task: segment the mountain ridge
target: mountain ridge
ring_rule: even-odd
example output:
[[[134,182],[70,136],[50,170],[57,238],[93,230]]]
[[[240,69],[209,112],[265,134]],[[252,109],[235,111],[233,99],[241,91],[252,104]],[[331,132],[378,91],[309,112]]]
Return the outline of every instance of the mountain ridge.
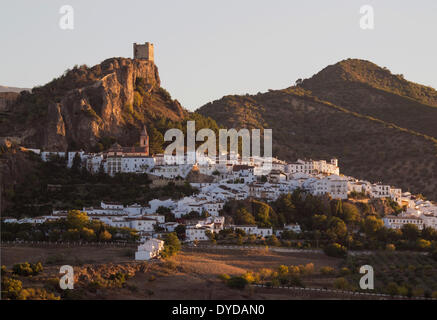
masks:
[[[403,96],[407,97],[426,105],[437,107],[437,92],[434,88],[406,80],[402,74],[392,74],[388,68],[379,66],[372,62],[367,60],[357,59],[346,59],[334,64],[326,67],[319,72],[308,79],[303,80],[302,87],[314,87],[316,83],[323,83],[324,87],[335,86],[345,81],[348,82],[354,82],[365,83],[377,89],[383,90]]]
[[[203,106],[196,111],[200,114],[214,118],[219,125],[237,128],[273,128],[274,154],[284,159],[293,161],[297,158],[322,158],[339,157],[345,174],[372,181],[382,181],[416,193],[422,193],[437,200],[437,133],[432,125],[437,116],[437,109],[424,105],[416,99],[374,87],[355,76],[344,74],[344,66],[331,68],[325,68],[321,77],[318,73],[309,80],[297,81],[296,86],[254,95],[229,95]],[[420,116],[416,110],[424,110],[428,112],[426,121],[416,121]],[[388,71],[380,68],[385,76],[395,77]],[[363,102],[353,100],[359,92]],[[409,107],[414,110],[412,115],[407,113]],[[433,97],[434,89],[428,88],[432,91],[429,96]],[[365,66],[371,62],[364,62]],[[392,115],[394,109],[397,113]]]
[[[4,86],[0,85],[0,93],[7,92],[11,92],[20,93],[22,91],[29,91],[32,90],[28,88],[24,88],[14,87]]]

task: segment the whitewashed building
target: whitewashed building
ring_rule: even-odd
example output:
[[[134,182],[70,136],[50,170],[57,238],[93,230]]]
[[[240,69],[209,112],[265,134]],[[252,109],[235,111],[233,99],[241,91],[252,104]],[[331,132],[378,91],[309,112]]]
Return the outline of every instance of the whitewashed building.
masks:
[[[153,238],[138,246],[138,248],[135,254],[135,260],[149,260],[153,258],[158,257],[160,253],[164,248],[164,241],[157,239]]]
[[[408,215],[393,216],[395,215],[389,215],[383,218],[384,224],[386,227],[394,229],[401,229],[404,225],[409,224],[416,225],[420,231],[421,230],[422,230],[424,226],[424,222],[422,218],[411,215],[407,216]]]

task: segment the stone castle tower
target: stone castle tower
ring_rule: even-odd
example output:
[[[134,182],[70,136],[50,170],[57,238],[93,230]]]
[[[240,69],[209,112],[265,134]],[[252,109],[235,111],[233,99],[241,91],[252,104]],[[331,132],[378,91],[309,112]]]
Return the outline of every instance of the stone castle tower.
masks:
[[[154,47],[152,43],[147,42],[144,44],[140,44],[134,43],[133,46],[133,55],[134,59],[143,59],[149,61],[154,62]]]

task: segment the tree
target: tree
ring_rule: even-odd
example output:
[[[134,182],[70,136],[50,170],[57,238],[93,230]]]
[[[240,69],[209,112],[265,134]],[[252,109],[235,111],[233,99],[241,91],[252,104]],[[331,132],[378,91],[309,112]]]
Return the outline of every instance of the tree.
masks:
[[[342,258],[346,256],[347,255],[347,251],[345,247],[337,243],[333,243],[324,247],[324,250],[325,254],[329,256]]]
[[[268,238],[267,243],[272,246],[280,246],[281,243],[280,242],[276,236],[274,235],[273,235]]]
[[[287,194],[285,195],[281,195],[277,200],[275,203],[275,211],[284,218],[286,224],[287,223],[295,222],[297,217],[297,212],[296,207],[293,202],[292,200],[292,196],[291,194]]]
[[[399,294],[399,289],[398,285],[395,282],[391,282],[387,285],[386,290],[387,294],[394,296]]]
[[[426,250],[430,248],[431,246],[431,242],[427,240],[421,239],[417,239],[416,243],[416,247],[420,250]]]
[[[340,217],[348,224],[353,224],[357,223],[360,219],[360,213],[357,207],[354,205],[350,203],[345,202],[344,204],[343,202],[343,209],[342,207],[343,213]]]
[[[76,153],[73,159],[72,167],[71,168],[74,172],[79,173],[79,169],[80,170],[82,165],[82,161],[80,156],[79,153]]]
[[[80,233],[78,229],[76,228],[74,229],[68,229],[63,235],[63,240],[70,241],[78,241],[80,238]]]
[[[200,217],[203,219],[210,217],[210,216],[209,212],[205,209],[203,209]]]
[[[269,213],[270,207],[267,205],[264,204],[260,206],[256,215],[256,220],[262,228],[263,227],[270,227],[271,225]]]
[[[370,215],[371,216],[366,216],[362,223],[362,227],[367,236],[374,236],[379,229],[383,228],[384,224],[382,220],[377,218],[376,216]]]
[[[256,235],[252,234],[248,236],[248,242],[252,244],[256,242]]]
[[[428,240],[437,240],[437,230],[433,229],[435,228],[425,226],[422,230],[421,233],[422,238]]]
[[[248,283],[248,282],[244,277],[240,276],[239,277],[233,276],[227,281],[227,285],[231,288],[235,289],[239,289],[241,290],[245,288]]]
[[[323,231],[327,229],[328,227],[328,217],[325,215],[314,215],[312,219],[313,229]]]
[[[78,210],[72,210],[68,212],[67,219],[67,224],[69,228],[76,229],[81,229],[86,226],[87,222],[88,224],[89,219],[86,213]]]
[[[87,241],[94,241],[96,239],[96,235],[93,229],[88,228],[84,227],[81,231],[81,238]]]
[[[111,233],[110,233],[106,230],[105,230],[99,234],[99,240],[102,241],[107,241],[111,240],[112,236]]]
[[[151,154],[155,154],[164,152],[163,147],[164,139],[162,134],[156,128],[152,127],[150,127],[148,131],[149,131],[150,140],[149,143],[149,150]]]
[[[278,268],[278,273],[281,275],[286,275],[289,273],[289,269],[288,266],[284,265],[280,265]]]
[[[342,200],[335,200],[335,208],[333,214],[334,215],[338,217],[339,217],[343,216],[343,204]]]
[[[198,212],[194,210],[193,210],[188,213],[189,214],[184,215],[184,218],[187,219],[199,219],[201,217],[199,212]]]
[[[175,232],[166,235],[164,247],[162,254],[163,258],[168,257],[175,255],[178,251],[179,252],[181,248],[181,244]]]
[[[254,218],[253,215],[248,212],[246,208],[242,208],[238,210],[237,211],[235,217],[235,223],[238,224],[249,225],[253,225],[256,223]]]
[[[332,240],[337,240],[344,239],[347,234],[347,229],[346,225],[343,220],[337,217],[331,217],[329,220],[329,228],[327,232],[330,236]]]
[[[161,207],[160,205],[156,211],[157,214],[164,215],[165,217],[165,221],[168,222],[174,222],[176,221],[175,217],[170,208],[162,206]]]
[[[184,240],[186,236],[186,226],[181,224],[180,224],[173,230],[175,231],[178,238],[182,240]]]
[[[406,224],[402,226],[401,230],[403,235],[405,239],[411,241],[415,241],[419,238],[420,232],[420,231],[416,225],[412,224]]]
[[[242,229],[235,229],[235,234],[238,236],[239,235],[243,237],[246,236],[246,232]]]

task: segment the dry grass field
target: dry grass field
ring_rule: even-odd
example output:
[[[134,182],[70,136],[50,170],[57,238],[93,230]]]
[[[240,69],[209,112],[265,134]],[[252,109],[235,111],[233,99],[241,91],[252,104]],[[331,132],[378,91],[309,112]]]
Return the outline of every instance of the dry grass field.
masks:
[[[103,248],[93,247],[59,248],[12,247],[5,246],[1,248],[1,264],[11,268],[15,263],[41,261],[44,265],[43,273],[34,277],[22,277],[23,285],[30,287],[43,287],[47,280],[59,277],[59,267],[64,264],[71,264],[77,273],[89,275],[88,270],[108,270],[112,272],[118,268],[125,270],[136,270],[133,277],[128,279],[125,286],[121,288],[104,288],[90,292],[84,282],[79,282],[75,289],[78,293],[76,297],[80,299],[192,299],[200,300],[205,299],[290,299],[313,298],[327,298],[313,293],[298,294],[285,290],[248,287],[244,290],[229,289],[217,276],[221,274],[240,275],[248,271],[257,271],[262,268],[270,268],[275,269],[280,265],[294,265],[314,263],[316,272],[307,282],[310,286],[332,287],[332,279],[320,275],[318,271],[321,266],[338,267],[341,260],[328,257],[322,254],[296,253],[282,253],[263,250],[245,250],[187,249],[176,256],[166,261],[156,261],[144,263],[135,262],[132,257],[133,249],[123,248]]]

